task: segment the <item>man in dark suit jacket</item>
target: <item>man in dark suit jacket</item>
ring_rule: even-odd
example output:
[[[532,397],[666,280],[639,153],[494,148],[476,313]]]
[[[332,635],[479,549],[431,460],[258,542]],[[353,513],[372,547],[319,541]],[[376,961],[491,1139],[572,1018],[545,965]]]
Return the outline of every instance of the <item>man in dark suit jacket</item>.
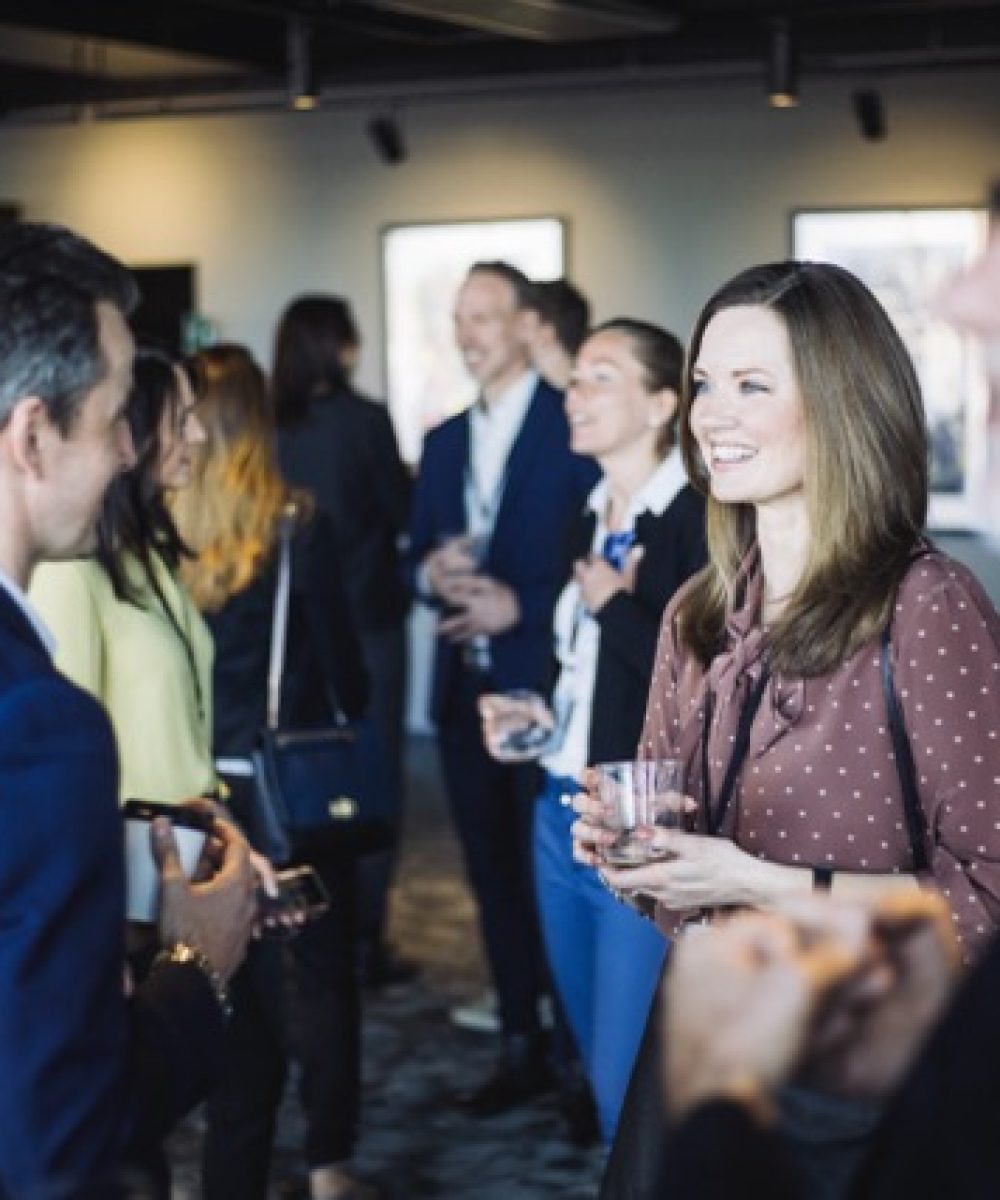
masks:
[[[123,837],[117,798],[117,761],[110,725],[97,703],[54,670],[48,636],[24,595],[35,563],[90,552],[103,494],[112,476],[135,461],[124,413],[134,348],[125,320],[136,290],[125,269],[64,229],[20,225],[0,236],[0,829],[0,1196],[5,1200],[64,1200],[117,1195],[126,1143],[147,1145],[208,1090],[219,1055],[226,981],[241,959],[253,916],[254,877],[242,837],[217,823],[222,864],[211,883],[191,886],[182,873],[168,823],[156,822],[152,838],[162,866],[160,930],[167,948],[130,1002],[125,999]]]
[[[426,439],[414,500],[410,551],[417,593],[442,608],[435,651],[431,711],[437,725],[445,780],[470,879],[479,905],[482,931],[497,996],[505,1049],[497,1074],[467,1100],[470,1111],[482,1116],[502,1111],[547,1086],[538,1045],[539,943],[533,898],[529,833],[531,783],[487,756],[482,741],[476,701],[484,691],[542,687],[550,670],[552,614],[573,522],[597,476],[596,465],[571,454],[561,394],[530,371],[525,303],[531,287],[522,274],[503,262],[475,264],[458,293],[455,314],[457,343],[481,394],[469,410],[437,427]]]

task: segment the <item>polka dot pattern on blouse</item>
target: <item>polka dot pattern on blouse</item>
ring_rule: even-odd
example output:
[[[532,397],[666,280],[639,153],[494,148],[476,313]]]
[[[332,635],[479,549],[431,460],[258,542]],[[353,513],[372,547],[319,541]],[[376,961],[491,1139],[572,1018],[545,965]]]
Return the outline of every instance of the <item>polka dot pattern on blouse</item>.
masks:
[[[934,551],[915,561],[899,589],[891,633],[893,675],[916,768],[919,797],[931,835],[929,881],[937,884],[948,902],[967,958],[1000,923],[1000,619],[969,570]],[[902,796],[888,725],[877,642],[861,649],[831,675],[807,680],[772,677],[752,729],[749,751],[727,815],[725,831],[745,851],[777,863],[886,874],[913,871]],[[673,617],[678,597],[665,614],[640,751],[645,756],[681,755],[686,765],[688,792],[701,802],[701,743],[707,687],[712,686],[714,711],[708,747],[710,789],[717,794],[728,765],[744,697],[759,675],[765,638],[746,613],[744,624],[713,663],[709,676],[677,643]]]

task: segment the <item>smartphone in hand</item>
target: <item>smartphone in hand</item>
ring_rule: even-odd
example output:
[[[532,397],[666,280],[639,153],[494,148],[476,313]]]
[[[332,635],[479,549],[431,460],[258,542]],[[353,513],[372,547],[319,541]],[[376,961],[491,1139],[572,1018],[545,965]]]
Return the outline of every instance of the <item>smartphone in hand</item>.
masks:
[[[302,866],[277,872],[275,876],[278,887],[278,894],[275,898],[261,891],[258,901],[260,919],[265,935],[286,936],[294,933],[300,926],[325,914],[331,905],[329,895],[317,871],[312,866]]]
[[[194,873],[213,819],[207,814],[179,805],[131,799],[122,806],[125,825],[126,917],[130,922],[154,923],[158,915],[159,872],[153,857],[150,841],[150,824],[156,817],[163,816],[170,820],[177,845],[182,868],[188,877]]]

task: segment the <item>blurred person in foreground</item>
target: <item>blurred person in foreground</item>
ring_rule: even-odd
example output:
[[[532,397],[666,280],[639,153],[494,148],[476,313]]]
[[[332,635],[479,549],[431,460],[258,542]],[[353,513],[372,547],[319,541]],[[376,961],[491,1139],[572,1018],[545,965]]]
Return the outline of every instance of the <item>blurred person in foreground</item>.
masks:
[[[666,1041],[664,1084],[670,1121],[660,1178],[648,1198],[718,1200],[735,1195],[767,1196],[771,1200],[805,1200],[810,1194],[778,1130],[779,1090],[795,1079],[821,1084],[831,1094],[879,1100],[887,1106],[849,1193],[851,1200],[939,1200],[951,1196],[982,1200],[994,1196],[1000,1172],[1000,1035],[995,1013],[1000,999],[1000,942],[994,940],[981,962],[962,981],[958,972],[959,953],[947,905],[933,893],[889,893],[867,899],[802,898],[769,913],[742,914],[681,940],[668,970],[664,1006]]]
[[[0,947],[0,1193],[14,1200],[108,1197],[124,1191],[119,1168],[128,1144],[153,1142],[209,1090],[219,1067],[229,979],[241,960],[255,913],[256,878],[244,840],[228,823],[216,821],[212,840],[218,868],[210,881],[193,885],[183,876],[168,822],[155,821],[151,835],[161,871],[159,930],[163,951],[129,999],[125,987],[123,840],[114,738],[107,717],[95,700],[54,670],[52,640],[24,594],[37,563],[92,553],[104,491],[135,459],[125,411],[132,371],[133,342],[125,321],[138,296],[134,281],[121,265],[65,228],[21,223],[0,234],[0,716],[0,802],[4,834],[0,848],[0,903],[4,916]]]

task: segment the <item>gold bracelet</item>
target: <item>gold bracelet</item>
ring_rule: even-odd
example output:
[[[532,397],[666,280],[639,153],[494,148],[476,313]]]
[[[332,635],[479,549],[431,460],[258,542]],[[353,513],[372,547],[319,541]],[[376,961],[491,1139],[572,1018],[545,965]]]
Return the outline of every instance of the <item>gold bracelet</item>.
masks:
[[[192,943],[181,941],[177,941],[171,946],[160,951],[154,960],[153,967],[162,964],[194,965],[204,974],[220,1007],[224,1018],[228,1020],[232,1014],[232,1005],[225,981],[202,950]]]

